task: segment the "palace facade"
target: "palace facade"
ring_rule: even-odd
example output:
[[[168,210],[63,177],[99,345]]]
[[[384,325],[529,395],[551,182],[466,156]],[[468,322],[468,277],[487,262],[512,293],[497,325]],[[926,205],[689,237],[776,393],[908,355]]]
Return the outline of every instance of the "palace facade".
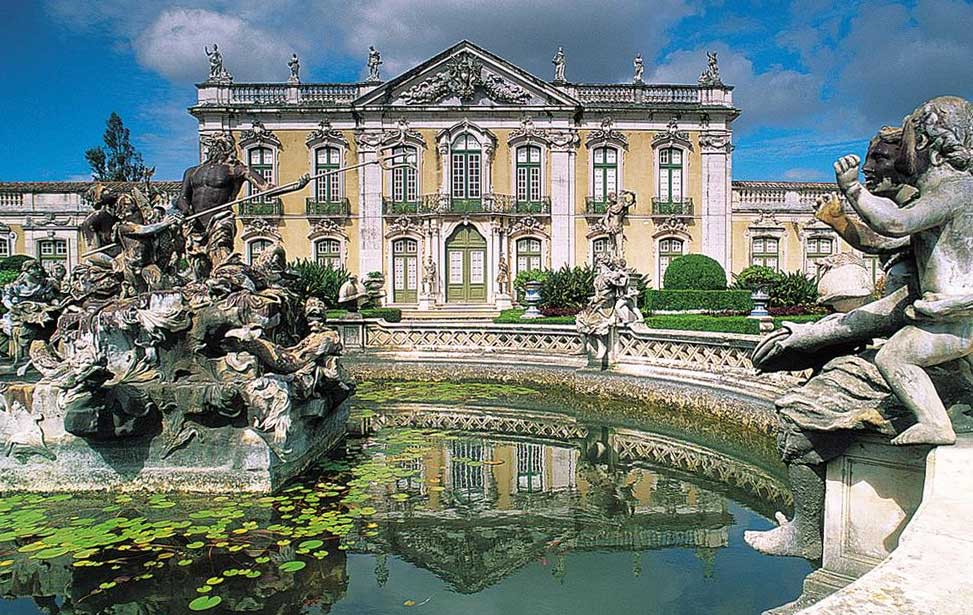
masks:
[[[601,221],[609,194],[632,190],[638,202],[625,221],[625,258],[657,288],[670,261],[681,254],[702,252],[735,274],[751,263],[813,273],[819,260],[837,251],[851,251],[830,229],[812,218],[815,199],[834,190],[833,183],[732,182],[733,121],[742,112],[733,104],[733,87],[722,83],[714,55],[695,85],[643,84],[639,69],[630,84],[575,83],[565,80],[546,81],[465,40],[389,81],[380,81],[376,64],[370,81],[355,83],[301,83],[297,67],[285,83],[233,83],[227,72],[198,85],[198,101],[189,111],[198,120],[201,144],[210,133],[229,132],[235,137],[239,158],[277,185],[342,166],[364,165],[342,174],[323,178],[281,198],[245,203],[239,210],[238,249],[248,260],[273,243],[281,241],[290,259],[309,258],[363,275],[378,270],[386,277],[387,304],[415,310],[504,308],[511,300],[498,284],[498,272],[508,267],[510,280],[520,271],[591,263],[610,241]],[[24,253],[73,265],[82,249],[76,227],[88,207],[80,196],[87,183],[0,183],[0,254]],[[377,163],[385,157],[415,162],[414,168]],[[164,189],[176,194],[177,183],[165,183]],[[571,72],[562,62],[558,75]]]

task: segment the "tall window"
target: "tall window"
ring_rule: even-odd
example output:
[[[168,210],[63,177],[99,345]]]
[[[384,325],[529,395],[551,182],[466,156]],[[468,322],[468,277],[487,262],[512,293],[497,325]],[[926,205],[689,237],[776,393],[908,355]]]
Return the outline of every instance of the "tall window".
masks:
[[[517,443],[517,486],[519,492],[539,492],[543,490],[543,455],[544,449],[542,445],[525,443]]]
[[[255,239],[248,243],[248,250],[249,260],[251,264],[255,262],[262,252],[263,252],[271,246],[273,242],[267,239]]]
[[[658,195],[660,202],[668,203],[681,202],[683,196],[682,192],[683,170],[683,155],[682,150],[675,148],[664,148],[659,153],[659,184]]]
[[[455,495],[464,496],[467,501],[482,498],[484,485],[484,474],[482,462],[484,461],[484,447],[482,441],[454,440],[450,442],[450,471],[451,485]]]
[[[11,256],[12,251],[11,243],[12,245],[11,237],[8,235],[0,235],[0,258]]]
[[[416,167],[397,167],[392,170],[392,200],[397,203],[414,202],[418,200],[418,181]],[[408,162],[417,163],[416,148],[409,146],[400,146],[393,149],[393,161],[397,164]]]
[[[417,240],[404,238],[395,240],[392,245],[393,261],[393,302],[398,303],[414,303],[417,299],[418,279]]]
[[[270,148],[262,147],[256,147],[249,150],[248,155],[248,162],[249,166],[254,172],[260,174],[267,182],[274,182],[274,177],[273,152]],[[248,195],[253,194],[261,190],[248,182]]]
[[[517,258],[516,265],[516,273],[541,269],[541,241],[537,238],[520,238],[516,243],[516,254]]]
[[[807,274],[818,278],[819,265],[822,261],[833,254],[834,242],[831,238],[823,238],[811,237],[806,240],[805,247]]]
[[[473,200],[481,198],[481,157],[480,144],[472,135],[462,134],[453,141],[451,154],[452,162],[452,198],[462,200]]]
[[[592,262],[597,263],[609,252],[609,238],[605,237],[601,238],[598,238],[592,241]]]
[[[335,173],[329,176],[316,178],[315,187],[315,198],[317,202],[329,203],[338,201],[340,197],[340,175]],[[329,171],[337,170],[340,165],[340,150],[335,147],[320,147],[315,152],[315,165],[314,174],[317,175]]]
[[[316,262],[321,265],[335,269],[341,268],[340,245],[339,239],[319,239],[314,245]]]
[[[751,255],[750,264],[769,267],[775,270],[779,270],[779,241],[777,238],[765,237],[752,238],[751,245]]]
[[[618,163],[618,153],[616,149],[611,147],[599,147],[593,151],[593,197],[596,202],[605,202],[609,193],[617,193]]]
[[[516,149],[516,197],[518,203],[535,203],[541,201],[541,151],[539,146],[523,146]]]
[[[683,240],[676,238],[666,238],[659,241],[658,261],[659,269],[658,279],[662,283],[665,273],[670,263],[676,258],[683,255],[684,251],[684,244]]]
[[[43,267],[48,268],[57,263],[65,264],[68,254],[68,245],[67,240],[61,239],[46,239],[38,242],[38,257]]]

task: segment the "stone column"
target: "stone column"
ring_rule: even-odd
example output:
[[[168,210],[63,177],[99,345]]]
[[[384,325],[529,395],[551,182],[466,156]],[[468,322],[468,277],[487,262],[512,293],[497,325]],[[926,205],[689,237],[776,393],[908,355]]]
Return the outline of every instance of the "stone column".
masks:
[[[483,146],[482,152],[483,156],[482,160],[481,177],[481,194],[493,194],[492,173],[492,166],[495,149],[495,145],[491,140],[487,139]]]
[[[447,139],[445,138],[437,144],[437,150],[439,158],[440,170],[440,183],[439,194],[450,194],[450,174],[451,172],[449,156],[450,150],[450,145]]]
[[[702,202],[700,204],[700,211],[702,231],[702,253],[714,259],[721,264],[729,274],[730,271],[731,211],[731,160],[733,147],[730,141],[731,135],[726,131],[707,131],[700,134]]]
[[[551,268],[557,269],[564,265],[573,265],[575,249],[575,210],[576,192],[575,171],[576,151],[580,140],[576,130],[563,130],[551,131],[550,195],[551,199]]]
[[[382,256],[383,251],[382,240],[383,225],[382,208],[383,176],[381,167],[377,164],[371,164],[359,170],[359,275],[363,276],[372,271],[384,271]],[[377,160],[382,137],[382,132],[361,132],[356,135],[359,163]]]

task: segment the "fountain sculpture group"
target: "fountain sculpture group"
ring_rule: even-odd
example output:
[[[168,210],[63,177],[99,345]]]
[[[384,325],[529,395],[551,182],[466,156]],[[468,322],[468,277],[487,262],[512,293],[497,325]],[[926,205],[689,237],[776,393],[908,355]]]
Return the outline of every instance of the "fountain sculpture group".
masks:
[[[185,172],[181,195],[171,205],[147,183],[125,192],[97,184],[89,196],[95,207],[81,227],[92,250],[66,281],[56,281],[35,261],[28,261],[16,281],[4,289],[5,329],[12,340],[16,360],[25,356],[42,377],[35,383],[7,383],[0,428],[6,454],[0,457],[0,488],[43,490],[143,487],[205,491],[274,489],[344,436],[345,401],[355,387],[338,362],[342,340],[325,322],[325,304],[307,295],[287,269],[283,247],[271,246],[249,265],[234,250],[236,219],[228,206],[247,181],[270,197],[305,186],[308,178],[276,190],[236,159],[232,135],[218,134],[206,139],[207,160]]]

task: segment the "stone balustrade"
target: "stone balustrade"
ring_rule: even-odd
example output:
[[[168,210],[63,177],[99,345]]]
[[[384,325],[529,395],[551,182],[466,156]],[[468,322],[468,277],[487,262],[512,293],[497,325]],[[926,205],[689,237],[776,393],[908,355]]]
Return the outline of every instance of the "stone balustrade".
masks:
[[[654,85],[653,84],[575,84],[570,87],[577,99],[585,104],[611,103],[616,104],[679,104],[732,106],[731,87],[702,87],[691,85]]]
[[[732,203],[734,208],[745,209],[761,209],[765,208],[784,209],[793,209],[808,212],[812,211],[818,198],[824,196],[837,193],[837,187],[834,183],[822,182],[781,182],[759,181],[733,181]]]

